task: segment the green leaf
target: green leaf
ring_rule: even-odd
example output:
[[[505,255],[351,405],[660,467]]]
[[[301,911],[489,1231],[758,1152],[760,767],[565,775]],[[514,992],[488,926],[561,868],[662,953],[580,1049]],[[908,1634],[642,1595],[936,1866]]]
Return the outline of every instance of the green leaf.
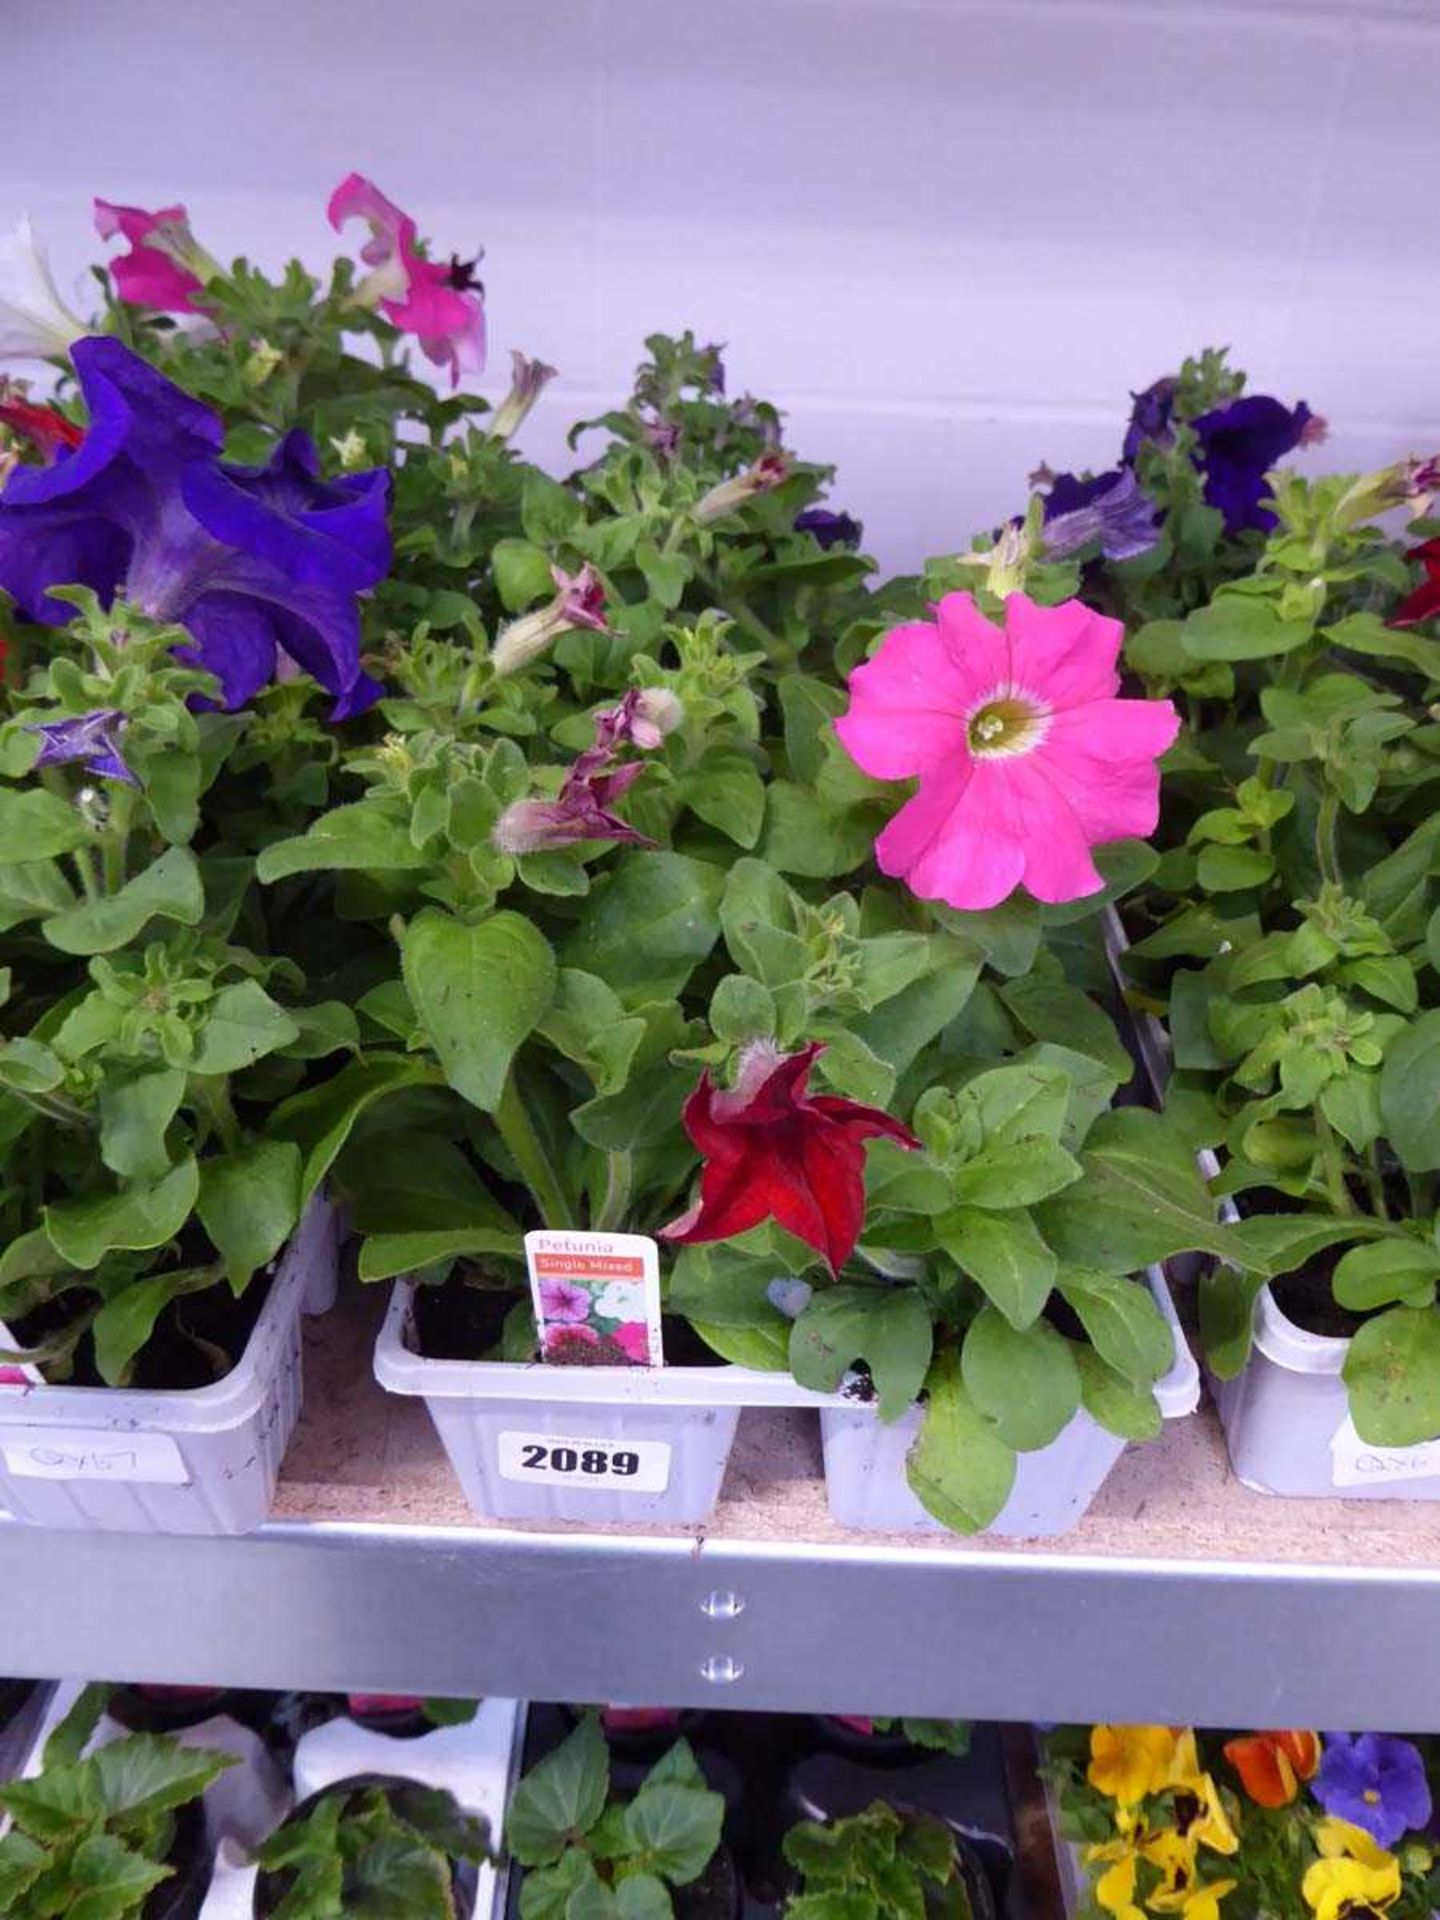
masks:
[[[1037,1226],[1063,1262],[1126,1274],[1190,1248],[1222,1252],[1226,1248],[1213,1203],[1184,1140],[1158,1115],[1137,1107],[1103,1114],[1094,1124],[1080,1158],[1083,1177],[1036,1209]]]
[[[1090,1347],[1077,1342],[1073,1347],[1073,1354],[1080,1378],[1082,1405],[1094,1420],[1107,1431],[1127,1441],[1145,1442],[1157,1438],[1163,1426],[1163,1417],[1152,1390],[1137,1385],[1110,1366]]]
[[[1275,871],[1274,856],[1261,850],[1244,847],[1209,844],[1200,849],[1197,861],[1197,877],[1202,888],[1213,893],[1242,890],[1263,885]]]
[[[970,1160],[952,1170],[952,1195],[959,1205],[1007,1212],[1038,1203],[1070,1186],[1081,1177],[1082,1165],[1056,1141],[1038,1133],[1008,1142],[988,1143]]]
[[[556,591],[549,556],[536,544],[513,538],[501,538],[492,548],[491,559],[496,589],[506,610],[513,613],[520,612],[538,601],[552,599]]]
[[[775,1031],[776,1012],[774,998],[766,987],[744,974],[729,974],[720,981],[712,996],[709,1011],[709,1024],[717,1038],[732,1044],[741,1044],[750,1040],[772,1036]]]
[[[181,1744],[162,1735],[134,1734],[104,1744],[83,1765],[94,1769],[102,1804],[108,1815],[140,1820],[173,1810],[196,1798],[236,1761],[230,1754]]]
[[[91,840],[93,834],[76,806],[43,787],[23,788],[4,787],[0,789],[0,865],[9,866],[33,863],[73,851]]]
[[[190,1069],[197,1074],[235,1074],[297,1039],[301,1030],[287,1012],[276,1003],[255,980],[246,980],[223,987],[212,1001],[207,1019],[200,1033]]]
[[[278,1253],[298,1223],[301,1209],[302,1154],[294,1141],[262,1139],[223,1155],[202,1159],[197,1210],[202,1225],[224,1262],[226,1277],[236,1292]]]
[[[450,1085],[483,1111],[494,1112],[503,1093],[514,1054],[545,1013],[555,988],[556,966],[549,944],[528,919],[507,910],[469,926],[437,909],[424,909],[406,928],[402,942],[403,980]]]
[[[895,1421],[915,1402],[930,1364],[933,1338],[930,1314],[921,1296],[910,1288],[837,1285],[818,1291],[791,1328],[789,1365],[798,1384],[825,1392],[836,1392],[845,1373],[862,1359],[868,1365],[876,1390],[881,1420]]]
[[[1341,1242],[1386,1239],[1404,1230],[1360,1215],[1343,1217],[1308,1214],[1257,1215],[1224,1227],[1217,1252],[1265,1281],[1295,1270],[1323,1251]]]
[[[1068,1341],[1043,1320],[1019,1331],[998,1312],[988,1305],[977,1315],[966,1332],[962,1350],[962,1379],[974,1405],[993,1422],[1000,1440],[1019,1451],[1033,1451],[1050,1444],[1066,1426],[1080,1405],[1080,1376]]]
[[[494,1255],[519,1259],[523,1251],[523,1241],[518,1224],[511,1233],[477,1226],[370,1235],[362,1242],[358,1259],[358,1276],[364,1282],[378,1281],[413,1272],[435,1264],[465,1256]]]
[[[849,1024],[856,1037],[900,1074],[907,1070],[921,1051],[964,1010],[979,977],[981,960],[966,956],[956,941],[936,939],[938,970],[926,975]]]
[[[1364,1323],[1353,1336],[1342,1372],[1349,1392],[1351,1413],[1359,1438],[1370,1445],[1394,1447],[1417,1445],[1440,1436],[1440,1315],[1435,1309],[1398,1306]]]
[[[754,761],[737,749],[711,747],[698,765],[680,781],[680,792],[687,805],[700,818],[746,849],[754,848],[759,838],[765,810],[765,785]]]
[[[1082,1053],[1104,1064],[1122,1085],[1132,1077],[1135,1067],[1108,1014],[1081,990],[1047,975],[1036,974],[1008,981],[998,989],[1001,999],[1018,1024],[1036,1040],[1057,1043]]]
[[[1350,1248],[1336,1264],[1331,1282],[1336,1302],[1351,1311],[1366,1313],[1398,1302],[1417,1307],[1433,1304],[1436,1284],[1440,1277],[1440,1254],[1432,1243],[1408,1239],[1379,1241]]]
[[[964,1384],[959,1354],[947,1349],[937,1355],[926,1380],[927,1402],[919,1435],[909,1451],[906,1470],[908,1484],[927,1511],[956,1533],[969,1534],[988,1526],[1004,1507],[1014,1483],[1015,1456],[975,1405]]]
[[[807,675],[789,673],[778,678],[777,689],[783,715],[786,750],[790,770],[795,779],[804,785],[814,786],[826,759],[825,741],[830,723],[845,710],[847,703],[843,691],[827,682]]]
[[[1315,629],[1309,620],[1283,620],[1273,601],[1221,588],[1209,603],[1192,612],[1182,625],[1180,638],[1188,655],[1195,660],[1243,661],[1273,658],[1289,652],[1311,640]]]
[[[102,1084],[99,1103],[101,1121],[100,1144],[103,1163],[122,1178],[149,1182],[162,1178],[171,1165],[164,1134],[177,1113],[185,1088],[185,1072],[156,1066],[112,1068]]]
[[[1425,1013],[1408,1023],[1388,1046],[1380,1072],[1379,1099],[1387,1137],[1405,1169],[1416,1173],[1440,1168],[1440,1008]]]
[[[1069,1266],[1062,1268],[1057,1285],[1062,1296],[1075,1313],[1100,1358],[1126,1380],[1139,1387],[1148,1387],[1170,1369],[1175,1359],[1174,1333],[1143,1279]]]
[[[272,1138],[295,1141],[303,1154],[302,1205],[315,1191],[363,1113],[386,1095],[409,1088],[441,1085],[439,1072],[427,1062],[413,1057],[376,1054],[349,1064],[331,1079],[286,1101],[273,1112],[269,1130]]]
[[[596,1715],[588,1712],[567,1739],[530,1769],[513,1794],[505,1817],[505,1840],[513,1856],[524,1866],[545,1866],[559,1859],[568,1841],[593,1827],[604,1809],[609,1787],[608,1750]]]
[[[721,928],[717,909],[725,877],[719,868],[667,851],[628,854],[602,886],[597,884],[561,953],[565,964],[594,974],[614,988],[628,1007],[673,998],[684,987],[698,963],[710,953]]]
[[[600,1884],[590,1855],[577,1847],[566,1851],[554,1866],[527,1872],[521,1881],[519,1906],[520,1920],[567,1920],[571,1896],[583,1887]]]
[[[24,1915],[26,1910],[21,1903],[22,1896],[36,1881],[49,1862],[50,1856],[46,1849],[17,1829],[12,1829],[0,1839],[0,1913]]]
[[[354,870],[383,872],[421,869],[431,864],[430,856],[412,840],[410,819],[392,805],[366,800],[336,808],[314,821],[305,834],[272,843],[259,854],[256,869],[258,879],[265,885],[301,872]]]
[[[848,873],[871,856],[876,837],[886,823],[886,812],[874,802],[838,807],[820,798],[814,791],[775,779],[767,787],[767,810],[762,850],[764,858],[780,871],[806,877],[828,878]]]
[[[121,1193],[54,1203],[44,1210],[45,1229],[57,1251],[76,1269],[91,1271],[111,1250],[147,1250],[159,1247],[177,1235],[194,1209],[199,1189],[198,1169],[194,1157],[188,1157],[152,1186],[132,1186]]]
[[[615,1889],[615,1902],[618,1913],[625,1920],[673,1920],[674,1910],[665,1884],[649,1872],[626,1876]]]
[[[69,1860],[67,1876],[68,1895],[65,1910],[66,1920],[128,1920],[142,1911],[147,1893],[173,1875],[174,1869],[134,1850],[115,1834],[99,1831],[83,1840]]]
[[[681,1736],[655,1763],[645,1777],[643,1785],[656,1785],[667,1782],[703,1790],[708,1785],[704,1773],[688,1740]]]
[[[936,1237],[943,1249],[981,1288],[1014,1328],[1022,1331],[1037,1319],[1055,1282],[1059,1263],[1025,1210],[1018,1207],[1002,1212],[963,1207],[948,1212],[934,1224]]]
[[[132,1360],[150,1338],[159,1315],[175,1298],[208,1290],[217,1283],[212,1267],[172,1269],[133,1280],[105,1302],[91,1323],[97,1369],[110,1387],[128,1384]]]
[[[84,902],[48,918],[42,927],[47,942],[62,952],[77,955],[106,954],[129,943],[156,916],[187,926],[197,925],[204,914],[204,895],[199,868],[193,855],[184,847],[172,847],[116,892],[106,897]]]
[[[647,1781],[625,1809],[624,1828],[634,1854],[642,1858],[645,1866],[675,1885],[687,1885],[703,1872],[718,1845],[726,1806],[722,1794],[669,1780]]]
[[[64,909],[73,903],[76,894],[53,859],[0,867],[0,930],[7,930],[24,922]]]

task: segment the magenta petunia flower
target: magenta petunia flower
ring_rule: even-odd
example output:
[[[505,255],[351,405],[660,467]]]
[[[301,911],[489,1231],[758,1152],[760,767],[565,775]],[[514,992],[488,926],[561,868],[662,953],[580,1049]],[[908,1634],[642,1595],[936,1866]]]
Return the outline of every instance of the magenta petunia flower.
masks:
[[[196,296],[203,292],[205,270],[214,266],[191,233],[185,206],[177,205],[152,212],[95,198],[94,223],[101,238],[110,239],[118,234],[129,243],[130,251],[110,261],[110,270],[120,300],[160,312],[187,313],[200,311]]]
[[[638,1365],[647,1365],[651,1359],[648,1328],[644,1322],[623,1322],[612,1329],[610,1337],[624,1352],[630,1361]]]
[[[939,601],[934,622],[912,622],[889,631],[875,656],[850,674],[850,708],[835,724],[849,756],[872,777],[893,780],[919,777],[919,790],[880,834],[875,855],[883,872],[904,879],[915,894],[967,911],[993,907],[1020,885],[1043,902],[1065,902],[1099,891],[1104,883],[1090,854],[1092,846],[1156,829],[1159,798],[1158,756],[1175,740],[1180,718],[1170,701],[1119,699],[1116,664],[1124,628],[1076,601],[1043,608],[1018,592],[1007,597],[1003,630],[984,616],[968,593],[955,592]]]
[[[559,1324],[583,1323],[589,1316],[592,1304],[591,1295],[587,1289],[568,1280],[541,1280],[539,1290],[543,1316],[548,1323]]]
[[[545,1328],[543,1349],[545,1357],[552,1360],[567,1360],[575,1364],[594,1363],[599,1356],[587,1351],[600,1347],[600,1335],[593,1329],[584,1325],[561,1324]]]
[[[361,249],[361,258],[372,270],[355,290],[358,302],[378,306],[394,326],[415,335],[427,359],[450,370],[452,386],[458,384],[461,371],[478,372],[483,368],[485,352],[483,289],[473,273],[477,261],[463,262],[456,256],[446,263],[431,261],[419,250],[417,224],[365,177],[352,172],[334,192],[326,211],[337,232],[354,217],[365,220],[372,236]]]

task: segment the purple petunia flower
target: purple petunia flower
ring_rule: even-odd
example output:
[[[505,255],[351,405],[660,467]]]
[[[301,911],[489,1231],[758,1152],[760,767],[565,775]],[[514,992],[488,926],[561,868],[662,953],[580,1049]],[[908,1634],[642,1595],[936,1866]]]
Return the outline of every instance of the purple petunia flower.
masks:
[[[541,1310],[546,1323],[563,1325],[577,1325],[587,1320],[591,1311],[592,1301],[589,1291],[582,1286],[563,1279],[541,1280],[539,1287]]]
[[[1118,467],[1083,479],[1070,472],[1049,475],[1049,489],[1045,496],[1045,520],[1047,524],[1055,519],[1087,508],[1112,488],[1122,476],[1122,469]]]
[[[85,584],[107,601],[122,592],[149,617],[185,626],[193,640],[180,656],[217,675],[226,707],[240,707],[274,677],[282,650],[335,697],[334,719],[346,718],[371,704],[381,689],[361,670],[357,596],[383,579],[391,557],[386,515],[390,476],[382,469],[323,481],[313,443],[299,429],[286,434],[263,467],[238,466],[219,460],[223,429],[218,418],[113,338],[78,340],[71,353],[92,421],[81,446],[49,467],[16,469],[0,497],[0,582],[27,617],[57,626],[71,618],[74,610],[50,596],[51,587]]]
[[[1207,503],[1222,513],[1227,534],[1251,529],[1266,531],[1275,525],[1275,514],[1261,504],[1267,492],[1265,477],[1271,468],[1303,442],[1315,417],[1303,400],[1292,410],[1268,395],[1249,395],[1197,417],[1191,423],[1199,441],[1198,455],[1205,475],[1204,496]]]
[[[793,523],[794,531],[809,533],[822,549],[827,550],[836,545],[857,547],[862,537],[863,528],[852,516],[817,507],[808,509],[797,515]]]
[[[1163,446],[1171,441],[1171,417],[1178,381],[1172,376],[1164,376],[1139,393],[1132,393],[1132,411],[1122,449],[1122,462],[1127,465],[1133,464],[1144,444],[1150,440]]]
[[[1103,556],[1114,561],[1127,560],[1151,549],[1159,539],[1156,509],[1127,467],[1112,477],[1108,488],[1091,496],[1089,503],[1051,517],[1047,509],[1044,534],[1047,556],[1060,559],[1098,540]]]
[[[1336,1733],[1326,1733],[1324,1753],[1311,1790],[1326,1812],[1365,1830],[1381,1847],[1393,1847],[1408,1831],[1425,1829],[1431,1817],[1432,1800],[1423,1760],[1414,1744],[1392,1735],[1365,1733],[1357,1737]]]
[[[139,785],[119,749],[119,736],[125,724],[125,717],[119,710],[99,709],[78,718],[29,726],[26,730],[41,736],[41,748],[35,763],[36,767],[82,761],[97,776],[131,785]]]

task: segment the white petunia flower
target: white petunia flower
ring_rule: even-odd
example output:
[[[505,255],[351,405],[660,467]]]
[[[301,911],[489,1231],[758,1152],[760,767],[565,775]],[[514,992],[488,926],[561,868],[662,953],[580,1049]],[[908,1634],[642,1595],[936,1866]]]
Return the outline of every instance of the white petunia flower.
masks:
[[[28,216],[23,216],[12,233],[0,233],[0,359],[51,359],[65,354],[74,341],[90,330],[66,308],[58,293],[43,244],[37,239]]]

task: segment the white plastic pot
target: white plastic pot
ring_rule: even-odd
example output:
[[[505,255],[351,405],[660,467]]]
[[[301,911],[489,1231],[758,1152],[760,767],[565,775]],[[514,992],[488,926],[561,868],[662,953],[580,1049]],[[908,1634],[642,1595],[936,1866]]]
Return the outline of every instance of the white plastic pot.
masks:
[[[343,1716],[314,1729],[299,1740],[294,1757],[295,1798],[298,1803],[345,1780],[364,1775],[386,1775],[449,1790],[464,1810],[489,1820],[493,1845],[498,1852],[505,1806],[518,1764],[519,1706],[514,1700],[493,1698],[482,1701],[472,1722],[442,1729],[411,1739],[399,1739],[364,1729]],[[213,1878],[198,1920],[253,1920],[253,1896],[257,1870],[241,1848],[224,1841],[217,1850]],[[501,1911],[503,1888],[494,1868],[480,1867],[473,1920],[489,1920]]]
[[[301,1318],[333,1302],[336,1241],[334,1217],[327,1202],[314,1201],[279,1261],[274,1281],[242,1355],[227,1376],[204,1388],[168,1391],[19,1383],[0,1386],[0,1505],[21,1521],[49,1527],[109,1531],[220,1535],[249,1532],[267,1518],[282,1458],[301,1409]]]
[[[921,1410],[917,1406],[895,1423],[883,1424],[873,1404],[857,1403],[838,1395],[826,1398],[821,1415],[827,1497],[832,1516],[842,1525],[861,1531],[946,1533],[945,1526],[925,1509],[906,1481],[906,1457],[921,1427]],[[997,1518],[983,1532],[992,1536],[1030,1538],[1062,1535],[1080,1520],[1127,1444],[1103,1428],[1082,1408],[1048,1447],[1019,1455],[1012,1493]],[[1200,1400],[1199,1370],[1182,1333],[1163,1273],[1151,1267],[1146,1279],[1173,1332],[1174,1365],[1156,1384],[1156,1398],[1165,1419],[1178,1418],[1194,1412]]]
[[[788,1374],[736,1367],[584,1367],[429,1359],[415,1349],[412,1284],[402,1281],[395,1288],[375,1349],[375,1377],[391,1392],[423,1397],[467,1499],[479,1515],[498,1520],[538,1520],[683,1526],[703,1523],[714,1510],[742,1408],[828,1404],[827,1397],[799,1387]]]

